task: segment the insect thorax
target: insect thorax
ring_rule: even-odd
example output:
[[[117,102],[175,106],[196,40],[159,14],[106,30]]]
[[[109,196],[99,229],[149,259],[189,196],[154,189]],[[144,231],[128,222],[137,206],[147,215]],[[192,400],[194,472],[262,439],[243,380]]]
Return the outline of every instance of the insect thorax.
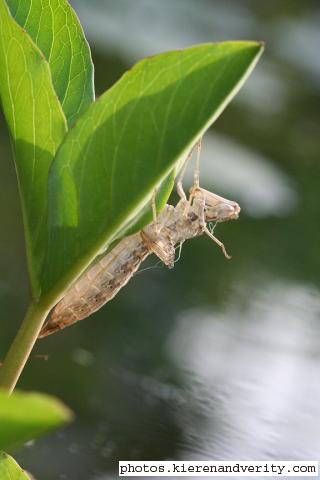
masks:
[[[175,246],[180,243],[188,239],[201,235],[204,230],[204,203],[202,199],[195,199],[192,205],[186,200],[181,200],[176,207],[167,204],[157,220],[145,228],[141,233],[142,238],[150,252],[156,254],[169,268],[173,268],[175,257]]]

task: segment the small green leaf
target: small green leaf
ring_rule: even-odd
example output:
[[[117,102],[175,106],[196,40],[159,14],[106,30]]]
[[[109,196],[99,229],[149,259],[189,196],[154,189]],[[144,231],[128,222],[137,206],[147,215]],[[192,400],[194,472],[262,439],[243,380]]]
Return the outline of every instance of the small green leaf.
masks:
[[[54,398],[46,395],[35,393],[24,393],[16,391],[10,396],[5,392],[0,392],[0,449],[10,449],[24,443],[37,437],[72,420],[72,414],[61,402]]]
[[[31,477],[24,471],[21,468],[14,459],[10,456],[3,452],[0,452],[0,480],[31,480]]]
[[[15,157],[25,228],[28,265],[33,295],[36,300],[39,296],[41,289],[39,278],[45,249],[47,230],[47,193],[48,173],[50,165],[58,147],[67,130],[66,120],[59,101],[53,88],[49,66],[39,49],[28,35],[13,19],[4,0],[0,0],[0,93],[2,106],[14,144]]]
[[[94,99],[93,70],[90,49],[77,16],[67,0],[6,0],[12,15],[15,19],[27,32],[40,49],[50,66],[53,84],[67,119],[69,126],[73,125],[77,119]]]
[[[198,138],[208,129],[239,89],[257,61],[263,49],[261,44],[254,42],[226,42],[219,44],[204,44],[180,51],[174,51],[148,58],[140,62],[128,72],[109,90],[90,106],[64,140],[52,166],[49,181],[49,239],[47,255],[42,277],[43,293],[58,294],[77,277],[105,244],[109,244],[119,233],[124,234],[139,217],[150,200],[154,190],[178,165]],[[170,187],[166,193],[166,198],[170,192]]]

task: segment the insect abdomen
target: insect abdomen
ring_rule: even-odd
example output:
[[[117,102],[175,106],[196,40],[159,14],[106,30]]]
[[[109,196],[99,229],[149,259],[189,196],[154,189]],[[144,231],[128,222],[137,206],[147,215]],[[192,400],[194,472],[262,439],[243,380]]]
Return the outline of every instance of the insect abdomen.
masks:
[[[87,317],[99,309],[114,297],[122,287],[126,285],[129,280],[138,269],[141,263],[150,253],[141,238],[140,233],[137,233],[120,241],[116,247],[108,254],[86,271],[78,280],[66,293],[62,300],[58,303],[52,311],[48,322],[45,324],[40,333],[39,338],[46,336]]]

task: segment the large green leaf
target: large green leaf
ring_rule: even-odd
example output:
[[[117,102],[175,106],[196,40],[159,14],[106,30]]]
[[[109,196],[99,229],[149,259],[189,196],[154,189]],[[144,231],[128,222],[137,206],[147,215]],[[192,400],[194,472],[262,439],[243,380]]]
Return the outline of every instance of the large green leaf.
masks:
[[[48,249],[42,278],[43,292],[58,295],[88,264],[102,247],[128,228],[150,201],[154,188],[161,183],[182,159],[194,143],[213,122],[236,93],[255,64],[263,49],[262,45],[255,42],[226,42],[219,44],[204,44],[180,51],[174,51],[143,60],[127,73],[108,91],[92,104],[67,135],[53,163],[49,180],[49,236]]]
[[[61,402],[56,399],[43,394],[31,393],[24,393],[15,391],[10,397],[7,392],[0,392],[0,449],[10,449],[24,443],[37,437],[68,422],[72,419],[72,414]]]
[[[67,129],[65,116],[53,87],[49,66],[39,49],[28,35],[13,19],[4,0],[0,0],[0,90],[1,102],[14,144],[16,163],[25,228],[28,264],[33,294],[35,298],[39,297],[41,288],[39,281],[39,273],[41,269],[46,240],[47,192],[48,170],[57,149]]]
[[[89,47],[77,17],[67,0],[6,0],[12,14],[15,19],[28,33],[37,45],[49,63],[53,84],[70,127],[94,99],[93,74],[93,66]]]
[[[3,452],[0,452],[0,480],[31,480],[31,477],[24,471],[21,468],[13,458]]]

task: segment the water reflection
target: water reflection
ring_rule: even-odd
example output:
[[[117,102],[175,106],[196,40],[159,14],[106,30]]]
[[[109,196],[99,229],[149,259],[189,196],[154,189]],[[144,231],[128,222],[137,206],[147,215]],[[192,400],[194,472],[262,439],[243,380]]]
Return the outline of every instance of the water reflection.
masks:
[[[221,313],[210,310],[193,310],[182,314],[167,344],[169,355],[176,361],[184,376],[185,390],[188,399],[184,409],[180,407],[177,416],[184,430],[184,443],[180,454],[181,458],[196,459],[251,459],[318,458],[320,443],[318,434],[320,409],[319,402],[320,391],[318,379],[320,364],[320,344],[319,329],[320,301],[319,290],[303,285],[292,285],[271,279],[253,291],[249,304],[244,309],[235,301],[231,301],[231,306]],[[242,294],[248,291],[242,287]],[[194,414],[200,421],[194,421]]]

